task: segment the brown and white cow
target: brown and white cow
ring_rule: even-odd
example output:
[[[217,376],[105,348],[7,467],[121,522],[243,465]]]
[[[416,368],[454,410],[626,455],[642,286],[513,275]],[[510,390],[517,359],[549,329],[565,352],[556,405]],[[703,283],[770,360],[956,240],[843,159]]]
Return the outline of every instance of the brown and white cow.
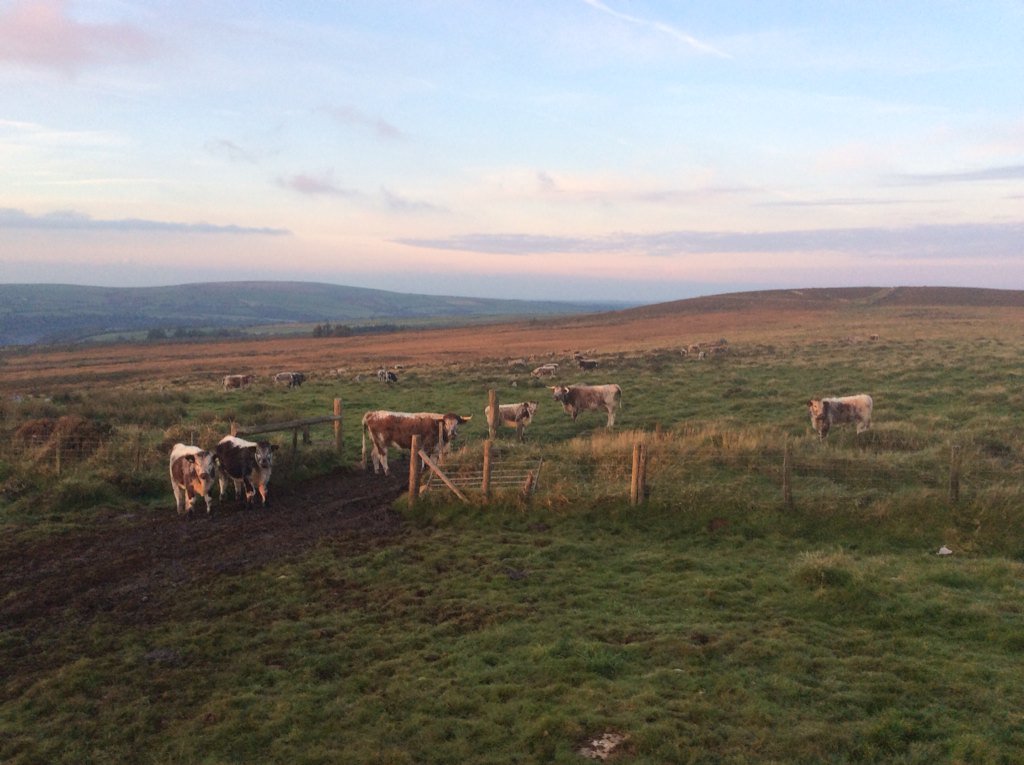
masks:
[[[223,386],[225,390],[234,389],[239,389],[247,386],[255,381],[255,376],[250,374],[232,374],[230,375],[225,375],[223,379]]]
[[[869,394],[858,394],[853,396],[812,399],[807,403],[812,425],[817,432],[820,439],[825,440],[832,425],[837,424],[856,423],[856,433],[864,432],[871,427],[873,400]]]
[[[215,452],[220,470],[218,476],[221,500],[223,500],[228,479],[232,481],[236,499],[243,499],[243,489],[245,503],[251,506],[258,491],[264,506],[269,503],[269,484],[273,463],[273,453],[279,447],[266,441],[252,442],[230,435],[224,437],[217,445]]]
[[[274,380],[275,384],[284,385],[290,388],[301,386],[306,379],[305,373],[299,372],[280,372],[275,375]]]
[[[530,424],[538,406],[538,402],[534,401],[505,404],[499,404],[499,419],[500,423],[516,429],[519,440],[524,441],[524,428]],[[489,404],[484,410],[485,416],[490,424],[491,408]]]
[[[552,376],[557,373],[558,365],[557,363],[547,363],[537,367],[530,373],[532,377]]]
[[[197,496],[203,497],[208,514],[213,506],[211,494],[217,474],[214,454],[199,447],[176,443],[170,452],[169,469],[172,488],[176,502],[176,508],[179,515],[191,513]]]
[[[592,385],[552,386],[553,399],[562,403],[564,411],[571,415],[574,422],[581,411],[604,411],[608,414],[606,427],[614,427],[616,412],[621,402],[621,388],[618,384]]]
[[[417,435],[420,439],[420,448],[429,454],[439,454],[456,437],[459,425],[471,420],[471,416],[463,417],[454,413],[411,413],[382,410],[366,412],[362,419],[362,466],[366,469],[366,448],[368,436],[371,443],[371,454],[375,473],[382,471],[388,476],[389,470],[387,455],[389,446],[393,445],[402,449],[411,449],[412,436]]]

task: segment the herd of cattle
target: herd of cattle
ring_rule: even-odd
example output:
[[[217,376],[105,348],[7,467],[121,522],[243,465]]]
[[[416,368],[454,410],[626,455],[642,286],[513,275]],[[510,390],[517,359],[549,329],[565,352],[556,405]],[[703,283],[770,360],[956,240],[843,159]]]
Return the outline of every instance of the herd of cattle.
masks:
[[[170,476],[178,513],[191,513],[198,496],[203,499],[208,513],[211,508],[214,483],[219,484],[219,496],[223,501],[230,480],[236,498],[252,506],[258,494],[264,507],[269,501],[268,488],[276,446],[266,441],[252,442],[226,435],[212,451],[177,443],[170,453]],[[367,469],[367,444],[375,473],[389,474],[388,451],[391,446],[409,451],[416,436],[424,452],[436,456],[445,450],[457,435],[459,426],[473,419],[456,413],[406,412],[376,410],[366,412],[362,419],[362,466]],[[859,394],[845,397],[810,399],[807,403],[811,424],[821,440],[825,439],[833,425],[854,424],[858,434],[871,428],[873,400],[869,394]],[[618,384],[590,385],[550,385],[552,397],[575,422],[581,413],[591,411],[606,413],[606,428],[614,427],[623,392]],[[493,423],[516,429],[519,440],[524,440],[524,431],[534,418],[538,407],[537,400],[500,405]],[[307,379],[302,372],[282,372],[274,376],[274,383],[296,388]],[[245,387],[255,381],[253,375],[229,375],[224,378],[224,389]],[[558,364],[546,364],[532,370],[533,377],[557,374]],[[576,354],[574,358],[581,369],[593,370],[598,362]],[[395,374],[382,368],[377,379],[386,383],[398,381]],[[488,423],[492,423],[492,413],[489,405],[483,410]]]

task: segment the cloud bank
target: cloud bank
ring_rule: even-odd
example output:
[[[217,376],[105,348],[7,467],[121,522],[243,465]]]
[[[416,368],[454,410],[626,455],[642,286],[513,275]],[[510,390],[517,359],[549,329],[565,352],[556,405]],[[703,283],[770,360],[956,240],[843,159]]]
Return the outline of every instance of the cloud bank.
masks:
[[[408,238],[394,240],[400,244],[421,248],[507,255],[580,254],[591,253],[634,253],[662,257],[717,253],[836,253],[875,258],[897,256],[906,258],[957,257],[1007,257],[1024,256],[1024,223],[973,223],[969,224],[928,225],[887,228],[836,228],[799,231],[757,232],[719,232],[677,231],[647,234],[637,233],[619,233],[601,236],[550,236],[518,233],[500,234],[471,234],[436,239]]]
[[[73,211],[61,211],[40,215],[32,215],[20,210],[9,208],[0,208],[0,229],[28,229],[52,231],[93,231],[204,234],[261,235],[277,236],[290,235],[290,231],[286,229],[263,227],[249,227],[233,225],[217,225],[204,222],[190,223],[137,219],[96,219],[85,214]]]

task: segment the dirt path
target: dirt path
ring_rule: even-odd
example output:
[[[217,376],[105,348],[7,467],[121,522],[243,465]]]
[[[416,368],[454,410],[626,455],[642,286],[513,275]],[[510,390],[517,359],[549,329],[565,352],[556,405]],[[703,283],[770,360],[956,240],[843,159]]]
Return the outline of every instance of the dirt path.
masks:
[[[126,515],[113,513],[78,531],[30,543],[0,540],[0,633],[12,630],[24,636],[27,650],[34,637],[67,624],[90,622],[99,612],[129,625],[156,621],[173,602],[177,588],[198,586],[214,577],[237,574],[301,555],[324,539],[354,550],[396,543],[402,532],[402,520],[390,505],[404,491],[401,466],[396,464],[391,478],[357,472],[332,474],[300,485],[272,487],[272,505],[265,509],[246,510],[231,499],[209,516],[202,512],[192,519],[177,516],[170,502],[166,510],[142,510]]]

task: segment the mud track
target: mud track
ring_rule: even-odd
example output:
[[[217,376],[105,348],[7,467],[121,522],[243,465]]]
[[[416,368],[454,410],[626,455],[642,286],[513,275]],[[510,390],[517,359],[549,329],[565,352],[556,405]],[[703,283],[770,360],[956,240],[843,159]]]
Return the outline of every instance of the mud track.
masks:
[[[0,542],[0,631],[23,647],[8,658],[28,658],[36,641],[54,630],[83,627],[100,615],[127,625],[160,622],[173,606],[178,588],[202,588],[215,577],[235,575],[301,556],[323,541],[344,551],[354,552],[397,543],[404,532],[401,518],[390,506],[405,489],[403,465],[396,461],[391,478],[349,470],[297,485],[271,486],[271,506],[249,510],[230,499],[221,506],[216,502],[211,516],[201,509],[193,518],[176,515],[170,493],[167,509],[141,509],[128,515],[111,513],[69,533],[27,542],[7,539]]]

